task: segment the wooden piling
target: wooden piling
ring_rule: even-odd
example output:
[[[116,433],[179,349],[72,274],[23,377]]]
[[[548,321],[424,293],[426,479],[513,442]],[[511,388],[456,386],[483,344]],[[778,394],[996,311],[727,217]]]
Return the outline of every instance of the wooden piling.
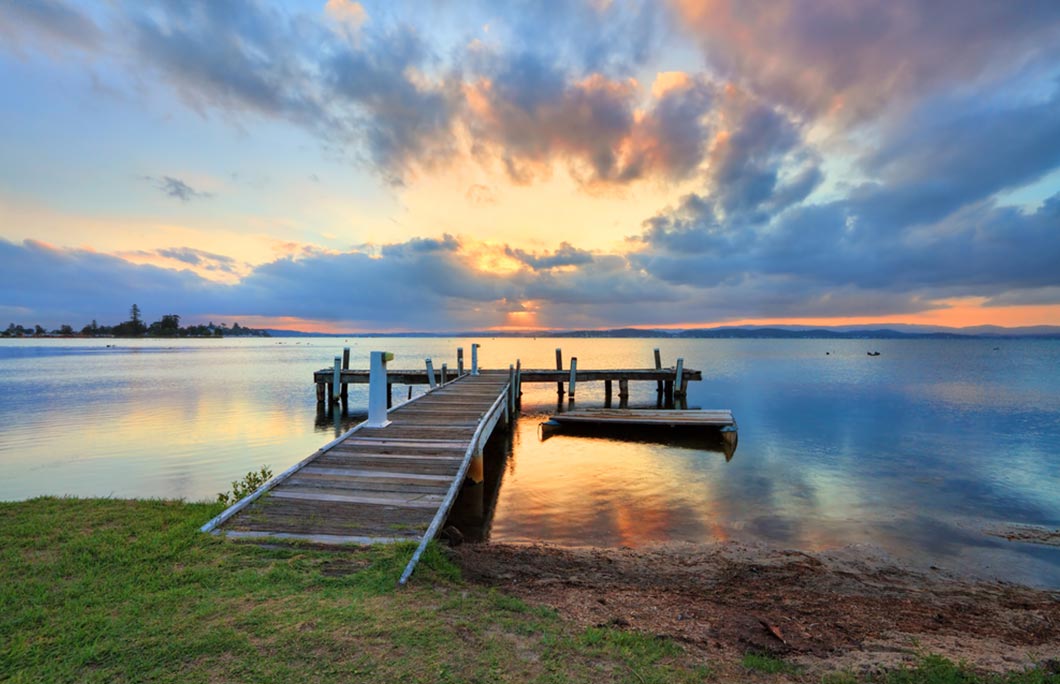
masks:
[[[661,360],[661,356],[659,348],[654,348],[654,354],[655,370],[662,370]],[[657,383],[657,393],[662,394],[664,390],[663,383],[660,379]]]
[[[337,356],[334,359],[333,371],[331,401],[333,402],[337,400],[339,396],[335,393],[340,390],[341,376],[341,368],[342,358]]]
[[[457,347],[457,377],[463,376],[464,372],[464,351],[462,347]]]
[[[672,407],[674,402],[674,393],[673,380],[669,379],[664,381],[664,399],[666,407]]]
[[[437,383],[432,361],[433,360],[429,357],[425,359],[426,371],[428,383],[430,389],[434,389]]]
[[[619,378],[619,392],[620,406],[624,408],[627,406],[629,397],[629,387],[627,378]]]
[[[605,380],[605,407],[610,408],[612,401],[612,380]]]
[[[522,394],[521,389],[521,360],[517,359],[516,363],[515,380],[515,390],[516,394],[515,398],[516,402],[516,408],[521,409],[521,398]]]
[[[515,368],[513,364],[509,364],[509,380],[507,402],[508,400],[508,421],[510,425],[513,421],[515,406]]]
[[[443,385],[448,382],[448,373],[447,364],[443,363],[441,367],[441,384]]]
[[[344,347],[342,357],[342,365],[341,367],[343,371],[349,370],[350,351],[350,347]],[[340,395],[343,402],[348,401],[348,384],[342,381],[341,386],[341,391]]]
[[[326,391],[325,387],[326,383],[322,382],[316,382],[316,399],[318,404],[323,404],[325,400],[325,395]]]
[[[577,357],[571,357],[570,364],[569,396],[569,397],[572,402],[575,398],[576,380]]]
[[[684,391],[686,387],[684,380],[684,358],[678,358],[675,370],[674,382],[675,394],[675,398],[684,396]]]
[[[556,369],[562,371],[562,353],[561,348],[556,348]],[[557,394],[561,396],[564,394],[563,384],[561,380],[557,384]]]

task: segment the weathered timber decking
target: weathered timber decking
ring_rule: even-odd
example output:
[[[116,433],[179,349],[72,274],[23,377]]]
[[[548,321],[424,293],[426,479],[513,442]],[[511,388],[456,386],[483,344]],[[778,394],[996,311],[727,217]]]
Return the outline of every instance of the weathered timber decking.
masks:
[[[463,482],[471,459],[479,454],[498,421],[507,414],[508,374],[486,372],[477,376],[465,375],[388,411],[389,426],[377,429],[362,423],[269,483],[251,500],[242,500],[202,528],[232,537],[301,539],[324,543],[369,543],[427,539],[436,533]]]
[[[575,370],[577,382],[606,381],[619,381],[624,379],[632,381],[676,381],[677,383],[702,380],[702,371],[693,369],[682,369],[682,379],[675,379],[676,368],[648,369],[579,369]],[[570,379],[570,370],[538,369],[521,369],[521,380],[525,383],[544,383],[565,382]],[[429,383],[427,370],[407,370],[388,370],[387,376],[390,383],[412,385]],[[340,382],[348,384],[368,384],[370,371],[353,369],[340,370]],[[314,372],[314,382],[327,385],[333,382],[334,370],[329,368]],[[435,368],[436,381],[440,381],[440,370]],[[454,374],[451,368],[448,373]]]
[[[735,427],[736,423],[731,410],[725,409],[665,410],[635,409],[586,409],[559,413],[550,419],[562,423],[579,423],[601,425],[625,425],[691,427],[711,427],[716,428]]]

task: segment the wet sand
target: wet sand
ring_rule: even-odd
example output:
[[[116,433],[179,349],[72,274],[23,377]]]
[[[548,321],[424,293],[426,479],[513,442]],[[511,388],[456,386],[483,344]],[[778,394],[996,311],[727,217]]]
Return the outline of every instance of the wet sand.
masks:
[[[1060,591],[961,577],[936,569],[920,570],[908,567],[875,548],[859,546],[812,554],[744,543],[729,542],[709,545],[667,544],[635,549],[570,548],[545,545],[467,544],[452,550],[468,581],[493,586],[534,604],[551,606],[576,623],[628,629],[675,639],[695,658],[733,663],[749,650],[775,655],[805,666],[812,673],[833,670],[864,672],[910,664],[925,654],[938,654],[983,671],[1010,671],[1044,663],[1048,668],[1060,664]]]

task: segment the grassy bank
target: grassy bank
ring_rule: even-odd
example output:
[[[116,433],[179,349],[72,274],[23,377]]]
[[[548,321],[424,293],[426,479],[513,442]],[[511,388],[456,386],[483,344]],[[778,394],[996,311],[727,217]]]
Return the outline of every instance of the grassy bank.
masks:
[[[628,682],[769,681],[821,681],[787,666],[752,657],[731,663],[707,662],[666,638],[609,628],[577,628],[552,611],[461,580],[441,549],[430,548],[409,587],[397,591],[393,585],[412,550],[410,546],[349,550],[270,548],[229,542],[198,533],[198,527],[220,510],[216,504],[112,500],[41,499],[0,505],[0,681],[25,682],[290,682],[372,682],[623,681]],[[917,670],[877,676],[878,682],[965,682],[980,681],[949,663],[929,659]],[[1060,684],[1060,676],[1037,671],[1006,677],[1005,682]],[[834,681],[857,681],[839,674]]]

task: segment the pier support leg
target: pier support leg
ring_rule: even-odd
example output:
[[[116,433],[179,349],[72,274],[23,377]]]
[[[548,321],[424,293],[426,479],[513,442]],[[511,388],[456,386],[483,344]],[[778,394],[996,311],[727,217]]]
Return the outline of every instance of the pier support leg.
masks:
[[[516,390],[515,385],[515,370],[514,365],[510,364],[509,367],[509,381],[507,393],[507,405],[508,421],[509,427],[512,425],[515,408],[515,394]]]
[[[335,401],[335,387],[334,383],[326,383],[327,389],[327,403],[330,407]]]
[[[516,408],[521,410],[521,399],[522,395],[521,388],[521,360],[517,359],[515,373],[515,396]]]
[[[612,380],[605,380],[605,395],[604,399],[606,408],[610,408],[612,403]]]
[[[349,369],[350,351],[350,347],[344,347],[343,352],[341,369],[344,371]],[[342,401],[345,402],[348,400],[348,384],[342,381],[340,396]]]
[[[325,397],[326,391],[325,387],[326,383],[322,382],[318,382],[316,385],[316,399],[318,404],[323,404],[325,401]]]
[[[655,370],[662,370],[660,350],[656,347],[654,350],[654,354]],[[663,383],[660,379],[657,382],[657,394],[662,395],[664,390]]]
[[[674,402],[674,395],[673,380],[671,379],[664,382],[664,399],[666,408],[673,408]]]
[[[389,409],[393,407],[392,387],[393,387],[392,383],[387,382],[387,408]]]
[[[563,371],[562,362],[562,353],[561,348],[556,348],[556,370]],[[557,383],[557,393],[561,398],[564,393],[564,390],[562,380]]]
[[[341,357],[334,357],[332,387],[332,401],[337,402],[339,398],[340,385],[341,381]]]
[[[628,378],[621,378],[619,381],[619,391],[620,407],[624,408],[628,406],[629,393]]]
[[[464,352],[463,347],[457,347],[457,378],[461,377],[464,373]]]
[[[675,398],[679,398],[684,396],[684,393],[687,388],[687,382],[685,381],[684,368],[684,358],[678,358],[675,370],[674,384],[675,392]]]
[[[472,455],[467,472],[467,479],[476,484],[484,482],[484,458],[483,451],[480,447]]]
[[[569,399],[572,403],[575,399],[577,363],[577,357],[571,357],[570,366],[569,395]]]
[[[441,367],[441,373],[440,384],[445,385],[448,381],[448,371],[447,364],[443,363]]]

